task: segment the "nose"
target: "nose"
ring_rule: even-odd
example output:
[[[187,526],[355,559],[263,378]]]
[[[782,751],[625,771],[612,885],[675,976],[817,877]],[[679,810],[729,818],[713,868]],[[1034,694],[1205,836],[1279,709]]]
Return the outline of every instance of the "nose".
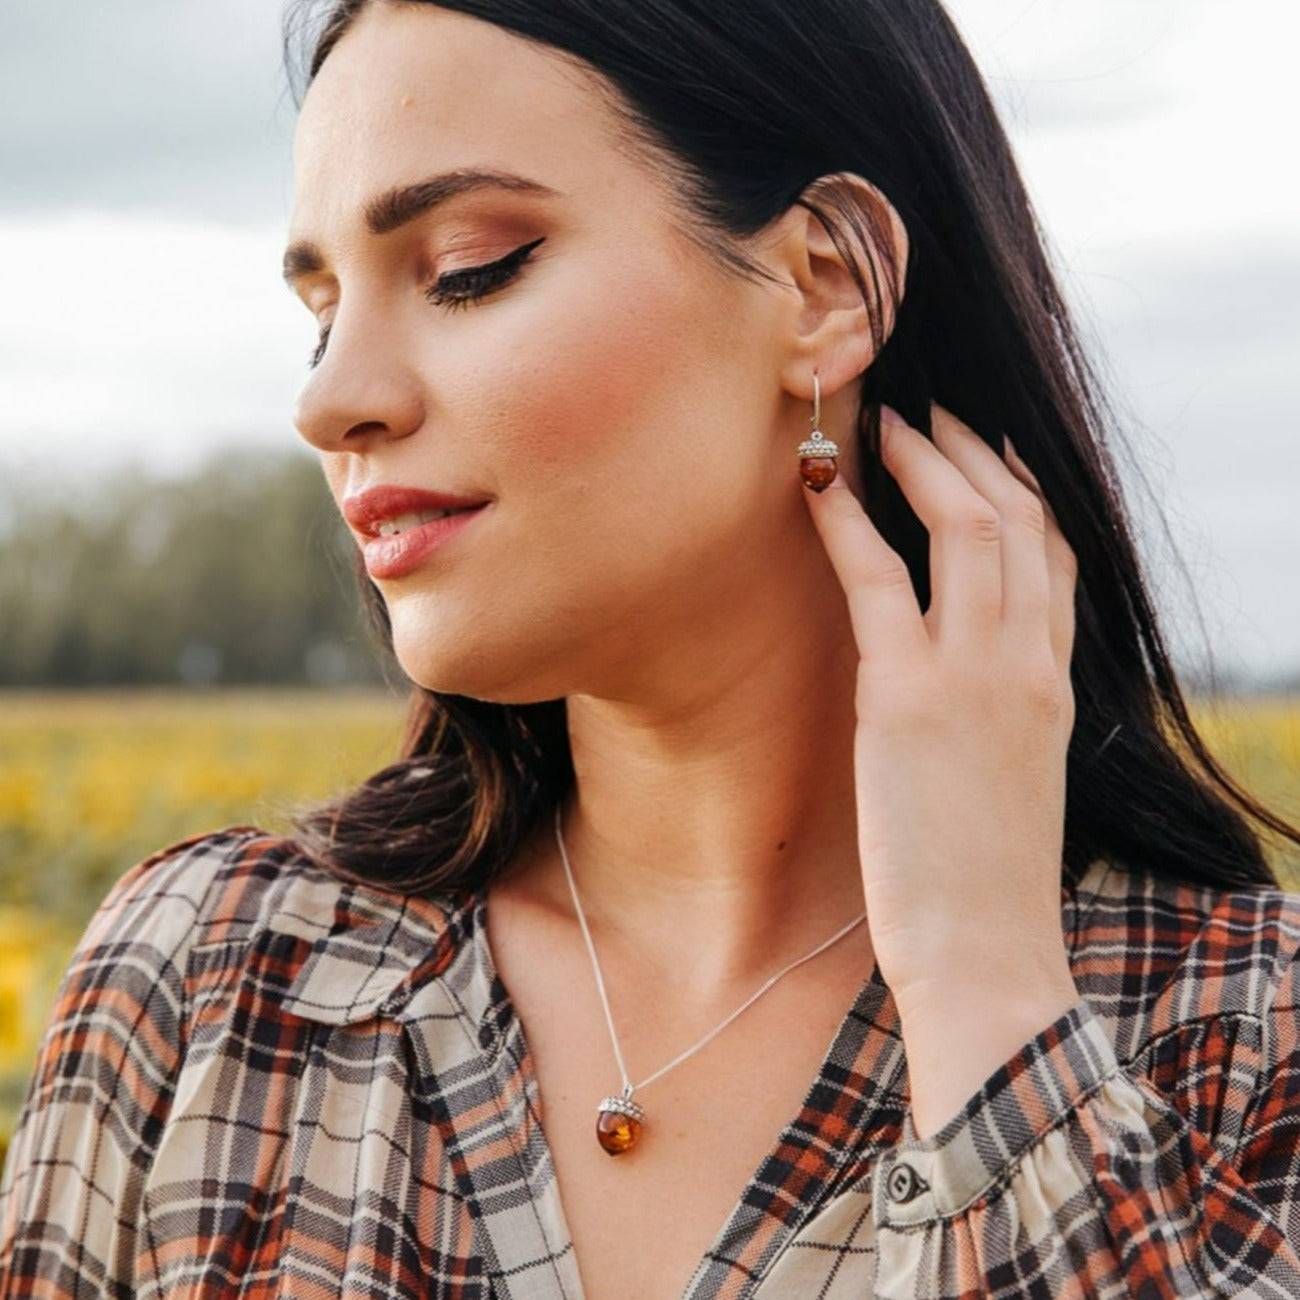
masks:
[[[383,441],[406,437],[422,426],[425,416],[425,403],[419,375],[412,370],[394,331],[380,322],[367,322],[358,315],[346,317],[342,311],[332,325],[324,355],[301,390],[293,421],[302,439],[323,452],[364,451]]]

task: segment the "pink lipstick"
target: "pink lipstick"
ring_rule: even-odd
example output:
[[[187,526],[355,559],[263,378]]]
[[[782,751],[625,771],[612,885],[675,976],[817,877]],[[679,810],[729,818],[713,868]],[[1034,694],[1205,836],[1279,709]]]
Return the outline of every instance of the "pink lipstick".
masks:
[[[429,555],[467,527],[491,503],[485,500],[398,486],[379,486],[345,499],[341,508],[361,547],[369,576],[376,580],[400,578],[414,571]]]

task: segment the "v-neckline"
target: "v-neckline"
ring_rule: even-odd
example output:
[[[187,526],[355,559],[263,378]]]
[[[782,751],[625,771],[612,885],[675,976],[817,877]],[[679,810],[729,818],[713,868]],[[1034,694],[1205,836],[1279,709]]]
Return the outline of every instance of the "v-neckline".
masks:
[[[751,1295],[776,1257],[836,1188],[858,1180],[880,1148],[898,1141],[907,1092],[897,1086],[905,1065],[899,1013],[875,962],[834,1033],[798,1112],[783,1126],[773,1147],[765,1154],[693,1272],[679,1300],[708,1300],[724,1292],[735,1300]],[[521,1019],[497,967],[487,936],[487,888],[480,888],[471,895],[469,938],[481,964],[480,976],[490,993],[483,1018],[500,1044],[498,1059],[519,1075],[534,1116],[544,1112],[537,1073]],[[541,1195],[547,1202],[539,1220],[549,1221],[564,1239],[547,1243],[553,1257],[571,1262],[570,1282],[564,1283],[564,1300],[586,1300],[551,1149],[539,1120],[536,1133],[529,1135],[530,1161],[518,1150],[528,1184],[527,1163],[544,1172]],[[501,1277],[534,1258],[524,1251],[513,1259],[512,1242],[493,1240]],[[518,1135],[511,1129],[510,1138],[518,1146]],[[735,1276],[745,1279],[737,1289]]]

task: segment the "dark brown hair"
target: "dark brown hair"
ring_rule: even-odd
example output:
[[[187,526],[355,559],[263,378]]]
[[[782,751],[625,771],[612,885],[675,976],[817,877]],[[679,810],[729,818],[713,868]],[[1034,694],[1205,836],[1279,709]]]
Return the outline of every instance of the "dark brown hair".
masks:
[[[1143,574],[1106,431],[1117,423],[1069,315],[1005,134],[972,58],[938,0],[750,0],[742,6],[690,0],[441,0],[440,7],[482,19],[579,61],[617,91],[616,104],[645,155],[670,176],[703,246],[742,274],[754,270],[738,246],[798,201],[817,213],[855,271],[880,341],[881,285],[867,285],[850,250],[864,236],[880,236],[876,214],[817,198],[816,179],[840,170],[866,177],[892,201],[910,235],[906,288],[892,333],[861,381],[860,431],[865,494],[878,529],[907,564],[922,609],[929,601],[928,534],[879,459],[879,404],[886,401],[927,434],[931,400],[959,415],[1000,451],[1004,431],[1036,474],[1078,559],[1076,635],[1071,670],[1077,713],[1068,753],[1064,867],[1072,877],[1099,855],[1182,880],[1242,888],[1278,884],[1250,818],[1299,845],[1300,831],[1257,801],[1219,766],[1192,723]],[[299,836],[306,851],[335,875],[408,892],[481,887],[508,858],[521,839],[571,789],[573,774],[563,700],[508,706],[416,688],[400,760],[339,800],[300,819]],[[420,3],[424,0],[305,0],[288,13],[285,46],[311,80],[360,11],[372,3]],[[382,599],[359,568],[377,626],[392,643]]]

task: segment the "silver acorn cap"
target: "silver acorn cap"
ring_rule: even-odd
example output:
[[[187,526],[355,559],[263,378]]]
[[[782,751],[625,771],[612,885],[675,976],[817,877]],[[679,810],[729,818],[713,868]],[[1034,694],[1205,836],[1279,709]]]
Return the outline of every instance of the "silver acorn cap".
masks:
[[[798,452],[800,458],[836,457],[839,453],[838,445],[833,441],[829,439],[819,430],[814,430],[812,437],[799,445]]]
[[[644,1121],[645,1113],[642,1107],[630,1098],[619,1096],[611,1096],[605,1098],[598,1107],[598,1113],[612,1112],[632,1118],[638,1121]]]

